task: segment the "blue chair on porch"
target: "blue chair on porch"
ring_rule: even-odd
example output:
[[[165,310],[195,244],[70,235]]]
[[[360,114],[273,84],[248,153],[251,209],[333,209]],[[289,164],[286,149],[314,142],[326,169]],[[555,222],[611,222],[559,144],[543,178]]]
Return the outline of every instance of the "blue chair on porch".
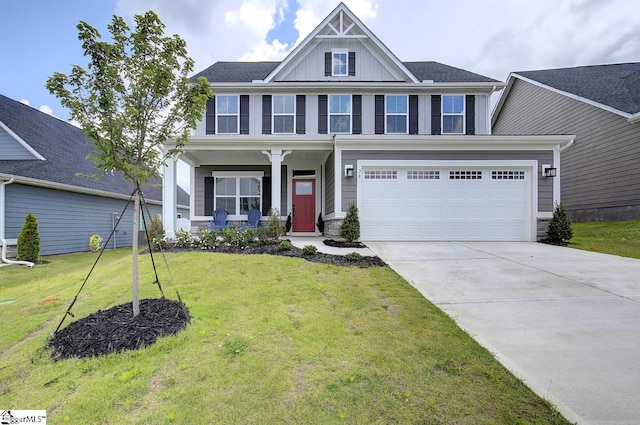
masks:
[[[216,230],[223,229],[227,227],[227,212],[222,209],[217,209],[213,211],[213,220],[210,221],[210,226],[211,230]]]
[[[261,217],[261,213],[260,210],[256,209],[251,209],[248,213],[248,218],[247,223],[244,223],[239,227],[244,228],[257,228],[259,221]]]

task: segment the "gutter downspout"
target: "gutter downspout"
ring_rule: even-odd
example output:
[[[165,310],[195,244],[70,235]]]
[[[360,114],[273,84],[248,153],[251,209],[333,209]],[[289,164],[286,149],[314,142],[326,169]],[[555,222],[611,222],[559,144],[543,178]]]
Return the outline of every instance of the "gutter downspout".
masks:
[[[6,250],[7,242],[5,238],[5,186],[10,184],[14,182],[14,178],[13,178],[0,184],[0,216],[2,219],[0,229],[0,239],[2,243],[2,249],[1,256],[0,267],[13,264],[18,265],[25,265],[29,267],[33,267],[34,263],[26,261],[20,261],[10,260],[6,258]]]

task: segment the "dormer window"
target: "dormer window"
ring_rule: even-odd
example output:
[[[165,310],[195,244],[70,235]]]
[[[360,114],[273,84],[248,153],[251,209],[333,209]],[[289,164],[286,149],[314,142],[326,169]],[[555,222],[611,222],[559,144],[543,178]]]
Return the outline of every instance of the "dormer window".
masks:
[[[336,76],[339,77],[348,75],[348,50],[332,50],[332,76]]]

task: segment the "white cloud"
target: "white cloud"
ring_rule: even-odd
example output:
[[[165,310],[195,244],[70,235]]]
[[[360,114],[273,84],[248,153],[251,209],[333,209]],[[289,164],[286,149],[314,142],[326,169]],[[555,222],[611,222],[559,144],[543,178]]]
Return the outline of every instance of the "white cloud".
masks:
[[[39,109],[40,111],[46,114],[54,116],[53,115],[53,109],[47,105],[44,104],[39,107]]]
[[[20,103],[30,106],[30,101],[27,99],[22,99],[21,98]]]

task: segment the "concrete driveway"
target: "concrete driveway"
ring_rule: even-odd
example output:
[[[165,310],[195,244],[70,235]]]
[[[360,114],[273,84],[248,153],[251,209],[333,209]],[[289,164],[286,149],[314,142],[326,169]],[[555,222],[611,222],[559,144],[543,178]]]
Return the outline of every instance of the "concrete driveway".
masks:
[[[582,424],[640,424],[640,260],[626,258],[535,243],[451,242],[367,242],[369,248],[416,288],[428,299],[452,317],[460,326],[497,357],[499,361],[541,396],[553,403],[568,420]]]

